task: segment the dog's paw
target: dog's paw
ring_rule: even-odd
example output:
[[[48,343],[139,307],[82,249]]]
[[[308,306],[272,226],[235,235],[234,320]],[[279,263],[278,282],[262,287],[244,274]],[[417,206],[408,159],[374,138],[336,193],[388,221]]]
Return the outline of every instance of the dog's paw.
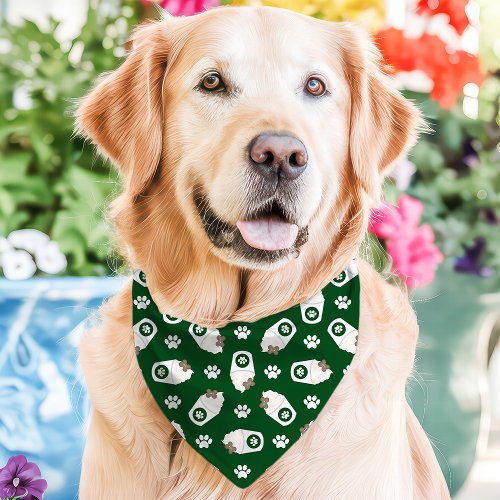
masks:
[[[212,438],[209,437],[209,435],[199,435],[199,436],[195,441],[199,448],[207,448],[211,445],[212,441]]]
[[[278,365],[268,365],[264,370],[265,375],[270,379],[277,379],[278,375],[280,375],[281,371],[282,370],[276,366]]]
[[[239,339],[247,339],[250,334],[251,334],[251,331],[247,326],[241,325],[234,329],[234,333],[237,337]]]
[[[170,395],[165,399],[165,403],[169,409],[177,409],[181,403],[181,399],[176,395]]]
[[[281,435],[277,434],[275,438],[272,439],[273,444],[277,447],[275,448],[284,448],[289,444],[289,440],[285,435]]]
[[[338,309],[348,309],[349,305],[351,304],[351,300],[346,296],[340,296],[336,299],[335,300],[335,304],[337,305]]]
[[[251,411],[251,410],[246,404],[244,405],[239,404],[234,410],[234,411],[238,418],[247,418],[247,417]]]
[[[307,335],[303,342],[305,342],[304,343],[308,349],[316,349],[320,343],[320,339],[315,335]]]
[[[238,478],[247,478],[250,473],[251,473],[251,469],[246,465],[237,465],[237,466],[234,470],[234,472]]]
[[[320,402],[319,398],[315,395],[308,395],[303,401],[305,405],[308,409],[316,409],[320,403]]]
[[[165,343],[169,349],[177,349],[181,342],[181,339],[176,335],[168,335],[164,342],[166,342]]]
[[[208,379],[215,379],[220,375],[221,371],[216,365],[208,365],[204,370],[204,374],[206,375]]]
[[[146,297],[148,296],[137,296],[137,298],[133,300],[134,305],[138,308],[136,309],[146,309],[147,307],[150,303],[150,300]]]

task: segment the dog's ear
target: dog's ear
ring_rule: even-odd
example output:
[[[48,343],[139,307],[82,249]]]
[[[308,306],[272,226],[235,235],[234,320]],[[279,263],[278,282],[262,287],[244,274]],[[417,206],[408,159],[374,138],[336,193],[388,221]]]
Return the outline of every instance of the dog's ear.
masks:
[[[380,198],[383,178],[390,172],[390,167],[409,150],[416,140],[418,129],[422,124],[421,115],[417,108],[397,91],[390,79],[381,69],[381,54],[368,35],[360,28],[349,23],[340,23],[336,29],[341,46],[342,60],[346,78],[349,83],[351,98],[349,152],[352,167],[364,190],[377,202]]]
[[[139,26],[134,32],[129,46],[130,52],[127,58],[119,68],[105,76],[82,101],[76,114],[78,132],[91,138],[101,152],[108,156],[119,168],[124,177],[124,186],[129,195],[134,196],[143,192],[153,178],[160,162],[162,152],[163,104],[162,94],[164,77],[166,70],[169,42],[167,38],[165,22],[151,22]]]

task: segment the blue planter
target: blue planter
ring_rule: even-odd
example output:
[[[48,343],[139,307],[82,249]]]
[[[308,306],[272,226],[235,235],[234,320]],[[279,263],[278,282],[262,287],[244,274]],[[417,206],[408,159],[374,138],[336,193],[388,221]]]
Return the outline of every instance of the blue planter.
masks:
[[[26,455],[29,460],[38,464],[49,486],[45,497],[49,500],[65,500],[77,498],[84,434],[84,418],[88,412],[88,406],[77,365],[77,349],[78,325],[109,296],[118,289],[122,281],[116,278],[39,278],[15,283],[0,278],[0,468],[5,464],[9,456],[21,453]]]

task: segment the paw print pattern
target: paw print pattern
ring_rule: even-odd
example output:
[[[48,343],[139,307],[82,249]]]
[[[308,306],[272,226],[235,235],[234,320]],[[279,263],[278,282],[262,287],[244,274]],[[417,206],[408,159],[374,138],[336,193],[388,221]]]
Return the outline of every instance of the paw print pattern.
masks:
[[[168,335],[164,342],[166,342],[165,343],[169,349],[177,349],[181,343],[181,339],[176,335]]]
[[[146,309],[149,304],[150,304],[150,300],[146,297],[148,296],[137,296],[137,297],[133,302],[137,309]]]
[[[308,395],[303,401],[305,405],[308,409],[316,409],[320,403],[320,402],[319,398],[315,395]]]
[[[165,398],[165,403],[169,409],[177,409],[181,403],[181,399],[176,395],[168,395],[166,399]]]
[[[336,299],[335,300],[335,304],[337,305],[338,309],[348,309],[349,305],[351,304],[351,300],[346,296],[340,296]]]
[[[307,335],[303,342],[305,342],[304,343],[308,349],[316,349],[320,343],[320,339],[316,336],[318,335]]]
[[[246,326],[241,326],[241,325],[234,329],[234,333],[237,337],[239,339],[247,339],[251,332],[251,330]]]
[[[285,448],[289,443],[289,439],[285,436],[287,435],[281,435],[277,434],[272,440],[272,441],[276,448]]]
[[[251,411],[251,409],[245,404],[243,405],[239,404],[234,410],[234,411],[237,416],[237,418],[247,418]]]
[[[281,371],[281,369],[276,365],[268,365],[264,370],[265,375],[270,379],[277,379],[278,375],[280,375]]]
[[[237,465],[237,466],[234,470],[234,472],[238,478],[247,478],[250,473],[251,473],[251,469],[246,465]]]
[[[351,365],[347,365],[343,370],[343,374],[345,375],[350,366]]]
[[[211,445],[212,441],[212,438],[209,437],[209,435],[202,435],[200,434],[198,438],[195,441],[199,448],[207,448]]]
[[[218,365],[208,365],[206,369],[205,367],[204,373],[207,377],[209,379],[215,379],[220,375],[221,371],[217,366]]]

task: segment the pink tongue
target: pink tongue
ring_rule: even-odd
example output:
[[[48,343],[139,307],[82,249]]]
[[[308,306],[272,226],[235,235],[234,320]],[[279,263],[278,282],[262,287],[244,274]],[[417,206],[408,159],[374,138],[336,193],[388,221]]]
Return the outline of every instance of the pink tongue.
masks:
[[[298,226],[294,224],[285,222],[279,219],[272,217],[265,217],[257,220],[247,221],[238,221],[236,224],[245,242],[252,247],[264,250],[276,250],[285,249],[291,247],[295,241],[298,233]]]

